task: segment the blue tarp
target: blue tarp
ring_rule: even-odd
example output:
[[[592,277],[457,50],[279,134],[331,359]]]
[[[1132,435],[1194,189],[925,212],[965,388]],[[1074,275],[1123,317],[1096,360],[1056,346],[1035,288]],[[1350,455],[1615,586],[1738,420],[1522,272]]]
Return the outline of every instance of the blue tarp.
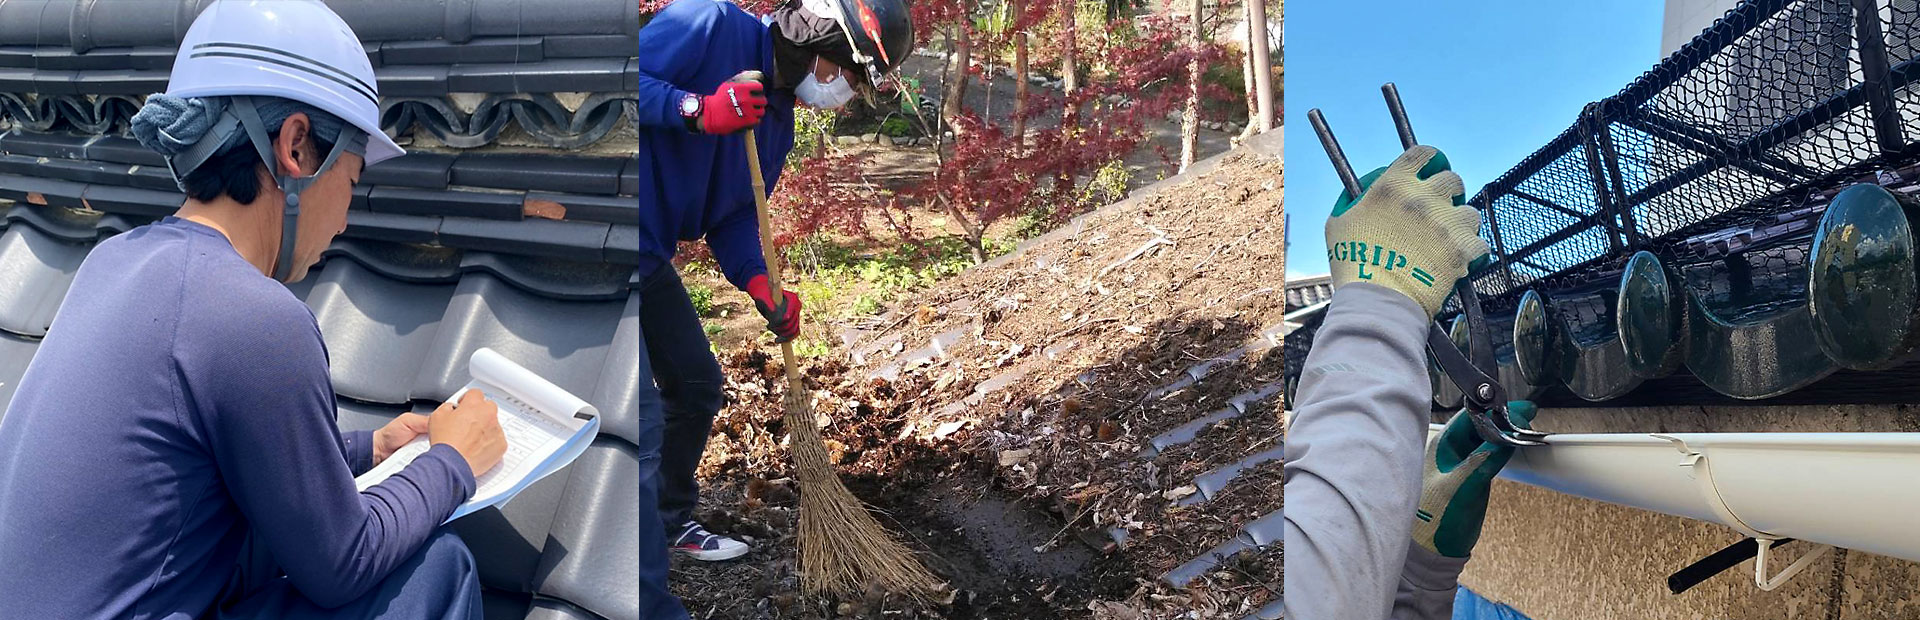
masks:
[[[1526,616],[1506,605],[1488,601],[1464,587],[1459,587],[1456,591],[1453,620],[1529,620]]]

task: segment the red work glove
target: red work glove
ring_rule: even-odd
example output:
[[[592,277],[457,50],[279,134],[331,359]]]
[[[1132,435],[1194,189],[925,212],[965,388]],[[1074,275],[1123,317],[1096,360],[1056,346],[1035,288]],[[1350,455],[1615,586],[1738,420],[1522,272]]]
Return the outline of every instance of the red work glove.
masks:
[[[755,71],[743,71],[719,86],[714,94],[704,97],[699,124],[704,133],[716,135],[726,135],[750,128],[757,124],[763,117],[767,103],[762,73]]]
[[[755,302],[757,310],[768,321],[768,330],[776,336],[775,343],[786,343],[799,334],[801,302],[799,297],[792,291],[783,291],[783,300],[774,304],[768,277],[763,274],[754,276],[748,283],[746,291]]]

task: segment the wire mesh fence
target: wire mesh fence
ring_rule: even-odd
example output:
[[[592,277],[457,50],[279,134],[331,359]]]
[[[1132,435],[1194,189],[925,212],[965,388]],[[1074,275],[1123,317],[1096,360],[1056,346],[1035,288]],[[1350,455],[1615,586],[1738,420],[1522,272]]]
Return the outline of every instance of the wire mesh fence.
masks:
[[[1685,260],[1707,260],[1804,238],[1821,214],[1813,204],[1847,181],[1914,162],[1920,134],[1920,0],[1753,0],[1740,4],[1709,29],[1609,99],[1590,104],[1570,128],[1484,188],[1470,201],[1486,215],[1482,233],[1503,259],[1474,282],[1493,307],[1509,307],[1525,288],[1566,289],[1616,274],[1624,258],[1641,249]]]

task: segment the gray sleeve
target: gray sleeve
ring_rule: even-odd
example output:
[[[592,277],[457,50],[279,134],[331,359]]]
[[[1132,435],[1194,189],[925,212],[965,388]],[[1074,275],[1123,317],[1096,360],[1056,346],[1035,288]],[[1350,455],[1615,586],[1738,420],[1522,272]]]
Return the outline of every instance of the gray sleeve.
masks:
[[[1469,559],[1446,557],[1415,544],[1409,539],[1407,546],[1407,556],[1389,620],[1446,620],[1451,619],[1459,575]]]
[[[1420,468],[1429,417],[1431,386],[1425,369],[1424,338],[1429,322],[1418,305],[1400,293],[1370,284],[1354,283],[1339,289],[1317,334],[1296,394],[1294,420],[1287,432],[1284,478],[1286,569],[1284,579],[1285,617],[1306,620],[1380,620],[1388,617],[1403,570],[1420,488]]]

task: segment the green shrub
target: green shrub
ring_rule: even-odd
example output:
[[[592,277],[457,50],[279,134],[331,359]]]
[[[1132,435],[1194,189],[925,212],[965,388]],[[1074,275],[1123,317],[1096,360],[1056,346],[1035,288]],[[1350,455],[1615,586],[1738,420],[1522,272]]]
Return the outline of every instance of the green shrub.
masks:
[[[912,131],[912,125],[907,119],[896,116],[889,116],[886,120],[882,122],[879,128],[879,132],[886,135],[894,137],[903,137],[909,135]]]
[[[696,283],[687,286],[688,296],[698,316],[703,317],[712,317],[714,309],[713,305],[714,291],[708,286]]]

